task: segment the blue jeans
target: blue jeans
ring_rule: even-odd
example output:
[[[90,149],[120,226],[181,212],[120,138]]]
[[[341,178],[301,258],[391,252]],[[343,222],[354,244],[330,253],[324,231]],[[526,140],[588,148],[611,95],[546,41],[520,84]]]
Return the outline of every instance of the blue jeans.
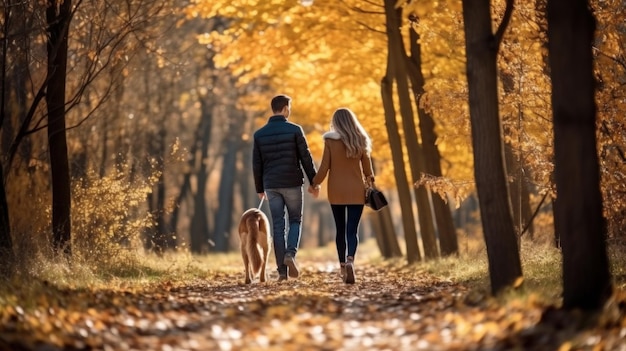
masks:
[[[332,211],[336,226],[336,244],[339,262],[344,263],[347,256],[355,256],[358,244],[358,230],[364,206],[365,205],[339,205],[331,204]]]
[[[268,200],[273,226],[273,241],[278,273],[282,275],[287,275],[287,266],[283,264],[285,254],[296,255],[300,241],[301,231],[301,225],[303,213],[303,192],[302,187],[285,188],[266,189],[265,193]],[[287,212],[288,226],[288,231],[286,231],[285,208]]]

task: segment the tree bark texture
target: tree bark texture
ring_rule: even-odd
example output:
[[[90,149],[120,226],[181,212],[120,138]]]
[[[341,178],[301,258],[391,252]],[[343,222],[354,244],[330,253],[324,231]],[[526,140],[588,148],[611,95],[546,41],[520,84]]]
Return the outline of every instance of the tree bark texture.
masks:
[[[61,250],[64,254],[71,255],[71,200],[70,179],[66,133],[65,108],[66,74],[68,43],[68,34],[71,17],[71,0],[65,0],[59,3],[55,0],[48,0],[46,12],[48,31],[47,53],[48,57],[47,78],[48,84],[46,98],[48,117],[48,141],[52,183],[52,216],[53,248],[58,254]]]
[[[381,80],[381,93],[385,114],[386,127],[388,135],[389,145],[391,150],[394,167],[394,175],[398,189],[398,196],[400,204],[403,228],[405,238],[406,252],[408,263],[414,263],[421,260],[421,256],[417,240],[417,235],[408,180],[404,166],[404,159],[398,129],[393,102],[393,82],[388,75]],[[392,64],[390,59],[387,66]],[[390,71],[389,66],[386,70]]]
[[[605,242],[606,232],[602,215],[602,202],[596,140],[596,107],[594,97],[595,90],[594,86],[592,46],[595,28],[595,21],[587,0],[549,0],[547,5],[549,58],[552,82],[552,97],[554,132],[555,174],[558,204],[555,208],[555,225],[561,239],[563,258],[563,308],[597,309],[602,306],[611,293],[612,287]]]
[[[406,54],[400,30],[402,10],[395,7],[396,0],[385,0],[386,26],[388,41],[388,54],[393,63],[393,76],[396,83],[401,118],[404,134],[404,139],[408,156],[413,185],[420,179],[425,167],[422,148],[418,140],[411,101],[406,64]],[[425,187],[417,187],[413,186],[417,208],[417,213],[425,259],[433,259],[439,256],[434,224],[428,193]]]
[[[411,57],[407,61],[408,73],[415,98],[417,107],[422,149],[425,165],[425,172],[437,177],[442,177],[441,162],[441,156],[436,144],[437,139],[437,135],[435,131],[435,122],[431,114],[424,110],[420,105],[420,100],[425,91],[424,88],[425,80],[421,68],[421,46],[419,42],[419,35],[414,29],[410,29],[410,43]],[[437,195],[433,196],[431,192],[432,204],[435,216],[436,226],[439,239],[440,252],[442,256],[454,255],[458,254],[458,241],[450,207],[444,199]]]
[[[466,64],[469,93],[469,99],[476,186],[479,199],[481,218],[487,250],[492,293],[496,294],[504,288],[513,284],[522,274],[516,235],[514,229],[505,175],[505,168],[498,107],[497,77],[496,62],[498,47],[498,42],[492,31],[492,26],[489,0],[463,0],[463,12],[466,47]]]

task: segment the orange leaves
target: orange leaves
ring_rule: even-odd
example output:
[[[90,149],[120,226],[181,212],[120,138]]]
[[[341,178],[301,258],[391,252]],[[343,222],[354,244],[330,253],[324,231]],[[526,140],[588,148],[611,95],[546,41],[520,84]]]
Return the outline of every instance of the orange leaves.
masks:
[[[473,188],[473,183],[466,182],[468,183],[455,182],[449,178],[441,177],[437,177],[427,174],[422,173],[421,178],[413,185],[416,187],[423,186],[427,187],[430,191],[439,195],[446,203],[450,199],[454,199],[457,209],[462,202],[468,195]]]
[[[478,349],[586,349],[593,342],[606,350],[615,348],[626,335],[624,293],[616,294],[615,299],[596,324],[580,329],[586,317],[582,314],[548,309],[533,298],[523,299],[495,300],[484,296],[470,304],[465,302],[470,292],[465,286],[442,280],[419,271],[416,266],[401,266],[391,263],[370,264],[357,262],[357,284],[348,286],[339,281],[337,264],[318,258],[308,259],[300,260],[303,271],[302,278],[278,283],[274,273],[269,283],[241,284],[240,262],[234,260],[216,263],[206,271],[205,280],[168,281],[146,286],[134,286],[135,292],[103,289],[55,290],[50,286],[42,287],[41,295],[45,297],[29,308],[21,307],[13,298],[2,298],[0,305],[0,340],[14,348],[34,349],[44,344],[54,348],[135,349],[243,350],[256,349],[287,350],[318,349],[392,349],[455,350]]]

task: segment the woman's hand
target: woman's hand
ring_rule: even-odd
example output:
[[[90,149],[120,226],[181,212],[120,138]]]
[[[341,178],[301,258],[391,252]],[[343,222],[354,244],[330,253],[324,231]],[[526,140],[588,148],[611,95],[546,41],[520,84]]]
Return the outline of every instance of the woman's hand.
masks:
[[[308,188],[308,192],[312,194],[314,198],[318,198],[319,194],[320,185],[310,185]]]

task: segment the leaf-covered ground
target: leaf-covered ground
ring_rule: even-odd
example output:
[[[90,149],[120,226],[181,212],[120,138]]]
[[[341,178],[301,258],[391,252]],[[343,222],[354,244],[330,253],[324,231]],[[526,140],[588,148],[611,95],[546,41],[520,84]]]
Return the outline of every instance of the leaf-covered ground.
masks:
[[[340,279],[334,262],[300,260],[302,278],[277,283],[273,272],[269,283],[243,284],[243,274],[237,267],[223,267],[211,270],[201,279],[153,284],[133,289],[57,289],[51,286],[35,299],[22,303],[17,299],[0,302],[0,349],[7,350],[280,350],[626,350],[625,298],[619,298],[598,318],[564,312],[544,306],[531,296],[520,299],[494,300],[460,285],[431,276],[412,267],[380,263],[357,265],[357,284],[345,286]]]

